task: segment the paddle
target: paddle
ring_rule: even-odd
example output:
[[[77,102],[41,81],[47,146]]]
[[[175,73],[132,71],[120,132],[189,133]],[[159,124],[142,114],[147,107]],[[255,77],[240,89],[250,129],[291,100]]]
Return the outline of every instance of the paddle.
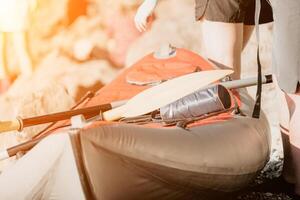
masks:
[[[105,120],[110,121],[116,120],[123,117],[136,116],[142,115],[148,113],[183,97],[222,78],[232,73],[232,70],[213,70],[209,71],[203,71],[190,74],[176,78],[165,82],[161,84],[148,89],[140,93],[128,101],[125,105],[115,108],[110,105],[102,105],[97,107],[96,111],[100,114],[100,110],[105,111],[103,114]],[[40,118],[33,118],[23,119],[19,118],[15,120],[11,121],[0,121],[0,133],[2,132],[16,130],[21,130],[25,127],[35,125],[40,121],[42,123],[46,123],[70,118],[70,117],[75,115],[82,114],[85,109],[85,112],[90,112],[91,110],[87,108],[79,111],[71,111],[49,115],[38,117]],[[117,105],[121,105],[119,102]],[[95,113],[95,107],[93,110]],[[108,110],[112,108],[112,110]]]
[[[25,142],[16,146],[14,146],[0,152],[0,160],[1,160],[14,156],[19,152],[24,151],[28,151],[40,141],[46,137],[48,136],[46,135],[43,136],[26,142]],[[233,89],[245,87],[252,86],[257,84],[257,78],[255,77],[251,78],[250,78],[238,80],[223,82],[221,84],[229,89]],[[272,83],[272,75],[265,75],[262,80],[263,83]]]
[[[142,115],[153,111],[177,100],[202,88],[232,73],[232,70],[213,70],[209,71],[203,71],[190,74],[178,77],[162,83],[156,86],[150,88],[138,94],[131,99],[124,105],[106,112],[103,114],[104,120],[111,121],[119,119],[123,117],[133,117]]]
[[[34,117],[23,119],[19,117],[15,120],[9,121],[0,121],[0,133],[2,132],[11,131],[15,130],[22,131],[23,128],[32,126],[42,124],[60,121],[69,119],[73,116],[79,115],[83,115],[85,118],[89,118],[100,114],[100,112],[104,112],[120,106],[126,103],[127,101],[125,100],[123,101],[116,101],[111,103],[105,104],[89,107],[61,112],[46,115]]]

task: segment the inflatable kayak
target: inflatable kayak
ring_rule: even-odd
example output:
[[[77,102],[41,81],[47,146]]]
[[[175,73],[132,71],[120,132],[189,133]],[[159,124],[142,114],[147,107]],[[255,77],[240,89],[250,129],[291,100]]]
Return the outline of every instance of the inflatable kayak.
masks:
[[[268,160],[270,151],[270,130],[266,119],[262,112],[260,119],[252,118],[253,101],[243,89],[230,92],[234,100],[225,111],[194,120],[183,127],[174,125],[168,125],[154,120],[139,122],[131,119],[112,122],[96,121],[77,132],[70,134],[62,128],[70,124],[70,120],[56,124],[39,135],[43,135],[55,132],[61,134],[53,134],[37,145],[16,163],[11,169],[4,171],[0,178],[0,197],[6,198],[13,197],[22,197],[31,198],[35,197],[63,199],[178,199],[214,199],[222,197],[231,192],[239,190],[248,185],[262,169]],[[154,84],[179,76],[201,70],[212,70],[213,66],[200,56],[184,49],[177,49],[171,57],[162,59],[151,54],[143,58],[130,68],[126,69],[111,83],[99,90],[95,96],[81,103],[80,107],[92,106],[130,98]],[[14,188],[15,193],[11,192],[9,188]],[[11,179],[15,183],[6,183]],[[32,169],[36,175],[32,177]],[[239,112],[235,109],[238,104]]]

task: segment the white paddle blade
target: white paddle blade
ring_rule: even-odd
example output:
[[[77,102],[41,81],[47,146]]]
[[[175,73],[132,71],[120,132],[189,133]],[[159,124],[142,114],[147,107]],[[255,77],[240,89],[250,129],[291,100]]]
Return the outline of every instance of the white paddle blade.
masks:
[[[103,119],[107,121],[112,121],[117,120],[123,117],[124,114],[126,110],[127,109],[126,104],[121,106],[110,110],[103,113]]]
[[[190,74],[186,75],[164,82],[161,84],[150,88],[140,93],[127,102],[125,111],[121,117],[133,117],[142,115],[146,114],[171,103],[202,88],[214,82],[223,78],[228,75],[234,72],[231,70],[211,70],[209,71],[203,71]]]

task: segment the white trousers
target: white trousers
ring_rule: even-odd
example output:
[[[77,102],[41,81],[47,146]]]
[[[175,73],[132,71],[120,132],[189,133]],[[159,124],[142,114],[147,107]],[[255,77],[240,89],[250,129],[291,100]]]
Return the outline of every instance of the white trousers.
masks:
[[[272,62],[274,73],[277,77],[278,83],[281,89],[288,93],[293,93],[296,91],[297,85],[300,79],[300,0],[269,0],[273,8],[274,21],[273,52],[273,58]]]

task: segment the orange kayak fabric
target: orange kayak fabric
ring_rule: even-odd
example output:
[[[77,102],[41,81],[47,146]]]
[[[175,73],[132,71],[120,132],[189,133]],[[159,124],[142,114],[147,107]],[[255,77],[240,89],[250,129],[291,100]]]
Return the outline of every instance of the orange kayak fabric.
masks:
[[[170,58],[164,59],[156,59],[153,54],[148,55],[133,65],[134,69],[129,72],[126,76],[126,82],[139,85],[154,84],[159,83],[173,78],[197,71],[206,70],[211,70],[212,66],[204,59],[198,55],[190,51],[183,49],[178,49],[176,52],[176,56]]]
[[[210,63],[200,56],[186,49],[178,48],[175,57],[162,60],[154,58],[153,53],[146,56],[129,68],[123,69],[119,76],[110,83],[99,90],[94,97],[86,101],[76,108],[80,108],[98,105],[121,100],[126,100],[131,98],[137,94],[150,87],[149,85],[142,85],[130,84],[127,80],[134,77],[136,82],[138,77],[140,77],[139,81],[146,82],[150,80],[158,81],[170,79],[182,75],[193,72],[197,69],[202,70],[212,70],[214,67]],[[196,122],[190,126],[213,123],[230,119],[232,117],[231,113],[225,113],[207,119]],[[63,127],[70,124],[69,120],[57,123],[49,129],[45,130],[44,133]],[[97,126],[100,124],[115,123],[117,122],[95,122],[92,126]],[[148,124],[144,126],[157,127],[162,127],[162,124]],[[240,103],[238,93],[235,92],[235,97],[239,105]],[[155,69],[159,70],[161,66],[164,73],[154,72]],[[148,65],[150,69],[145,68]],[[185,70],[184,66],[188,67]],[[146,73],[150,71],[149,75]]]

